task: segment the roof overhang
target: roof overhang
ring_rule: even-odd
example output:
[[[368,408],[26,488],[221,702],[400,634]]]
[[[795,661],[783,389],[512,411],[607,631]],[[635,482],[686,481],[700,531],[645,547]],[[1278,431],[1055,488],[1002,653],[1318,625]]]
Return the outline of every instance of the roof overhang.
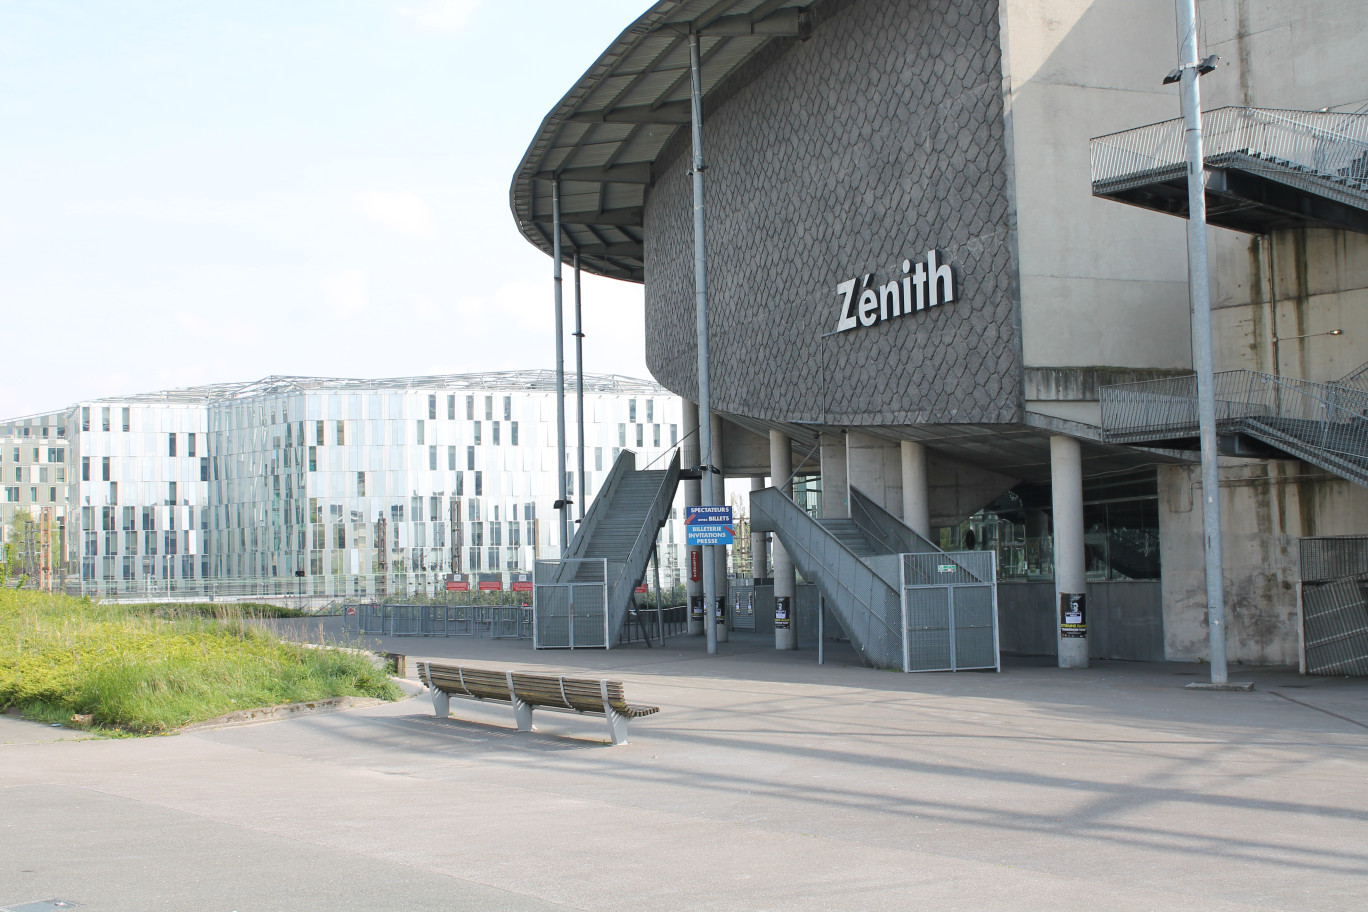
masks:
[[[805,39],[810,31],[809,11],[819,0],[660,0],[622,33],[544,118],[514,176],[510,192],[510,205],[522,235],[549,256],[553,254],[552,183],[560,181],[562,257],[568,264],[578,253],[581,267],[596,274],[638,282],[644,281],[643,218],[645,197],[654,164],[678,131],[690,125],[689,34],[699,35],[702,92],[705,99],[771,41]]]

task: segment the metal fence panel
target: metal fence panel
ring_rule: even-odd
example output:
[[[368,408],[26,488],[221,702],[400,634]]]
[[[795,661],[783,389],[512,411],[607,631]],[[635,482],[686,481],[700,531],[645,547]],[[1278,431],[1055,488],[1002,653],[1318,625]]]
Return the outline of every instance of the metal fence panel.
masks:
[[[1308,673],[1332,675],[1368,675],[1368,575],[1362,575],[1303,590],[1303,601],[1306,665]]]
[[[733,586],[730,591],[731,598],[730,603],[731,625],[732,629],[740,631],[754,631],[756,626],[755,609],[756,595],[754,587]]]
[[[999,668],[995,553],[991,551],[963,551],[928,554],[902,554],[902,595],[906,634],[905,670],[911,672]]]
[[[951,587],[955,634],[955,670],[998,668],[998,657],[996,623],[995,586],[984,584]]]
[[[1299,541],[1301,577],[1303,583],[1322,583],[1368,572],[1368,535],[1343,536],[1307,537]]]
[[[903,590],[907,605],[907,671],[939,671],[952,669],[950,599],[950,590],[946,587],[908,586]]]
[[[608,596],[607,561],[600,559],[572,559],[563,561],[546,560],[534,562],[533,623],[535,648],[609,648],[607,601]]]

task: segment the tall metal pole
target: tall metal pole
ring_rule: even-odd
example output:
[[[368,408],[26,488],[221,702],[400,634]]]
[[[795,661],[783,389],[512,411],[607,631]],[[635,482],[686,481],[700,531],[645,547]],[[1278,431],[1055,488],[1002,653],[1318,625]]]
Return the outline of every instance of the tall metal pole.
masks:
[[[562,268],[560,185],[558,179],[553,181],[552,203],[553,207],[553,277],[554,281],[556,378],[557,398],[557,431],[558,487],[559,495],[558,520],[560,552],[562,559],[567,553],[569,544],[566,473],[566,430],[564,370]]]
[[[700,50],[698,33],[691,29],[689,37],[691,87],[691,108],[693,161],[692,176],[694,211],[694,241],[700,454],[703,477],[700,486],[700,506],[716,505],[711,477],[713,462],[709,384],[705,220],[703,174],[705,167],[702,149]],[[717,654],[717,633],[713,615],[716,593],[715,569],[715,546],[702,547],[703,560],[704,624],[708,655]]]
[[[1193,361],[1197,382],[1209,644],[1212,684],[1227,684],[1225,618],[1215,408],[1206,213],[1198,63],[1199,57],[1195,0],[1176,0],[1181,75],[1180,88],[1185,128],[1189,214],[1188,231],[1189,276],[1192,319]]]
[[[574,286],[576,355],[577,411],[578,440],[577,447],[577,465],[578,473],[577,488],[578,518],[582,521],[585,515],[587,496],[585,481],[585,432],[584,399],[583,342],[581,303],[581,272],[579,255],[577,251],[574,255]]]

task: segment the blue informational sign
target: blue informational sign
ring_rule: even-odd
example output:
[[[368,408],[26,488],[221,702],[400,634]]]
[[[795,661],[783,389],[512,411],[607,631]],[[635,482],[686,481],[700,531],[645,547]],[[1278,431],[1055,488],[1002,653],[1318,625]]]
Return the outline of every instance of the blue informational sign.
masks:
[[[687,546],[727,545],[734,543],[735,532],[731,506],[694,506],[686,508],[685,529]]]

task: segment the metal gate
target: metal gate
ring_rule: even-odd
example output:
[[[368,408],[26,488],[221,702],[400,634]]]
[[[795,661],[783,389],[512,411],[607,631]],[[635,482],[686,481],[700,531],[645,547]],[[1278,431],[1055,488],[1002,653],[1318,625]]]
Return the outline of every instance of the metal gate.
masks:
[[[1312,674],[1368,676],[1368,536],[1305,537],[1300,543],[1303,635],[1306,672]]]
[[[952,671],[976,669],[1000,669],[998,630],[995,552],[990,551],[903,554],[901,565],[901,580],[904,671]]]
[[[755,588],[751,586],[735,586],[730,589],[731,603],[731,628],[740,631],[755,631]]]
[[[534,563],[533,585],[533,632],[534,648],[611,648],[609,633],[607,567],[607,559],[572,559],[568,560],[539,560]]]

